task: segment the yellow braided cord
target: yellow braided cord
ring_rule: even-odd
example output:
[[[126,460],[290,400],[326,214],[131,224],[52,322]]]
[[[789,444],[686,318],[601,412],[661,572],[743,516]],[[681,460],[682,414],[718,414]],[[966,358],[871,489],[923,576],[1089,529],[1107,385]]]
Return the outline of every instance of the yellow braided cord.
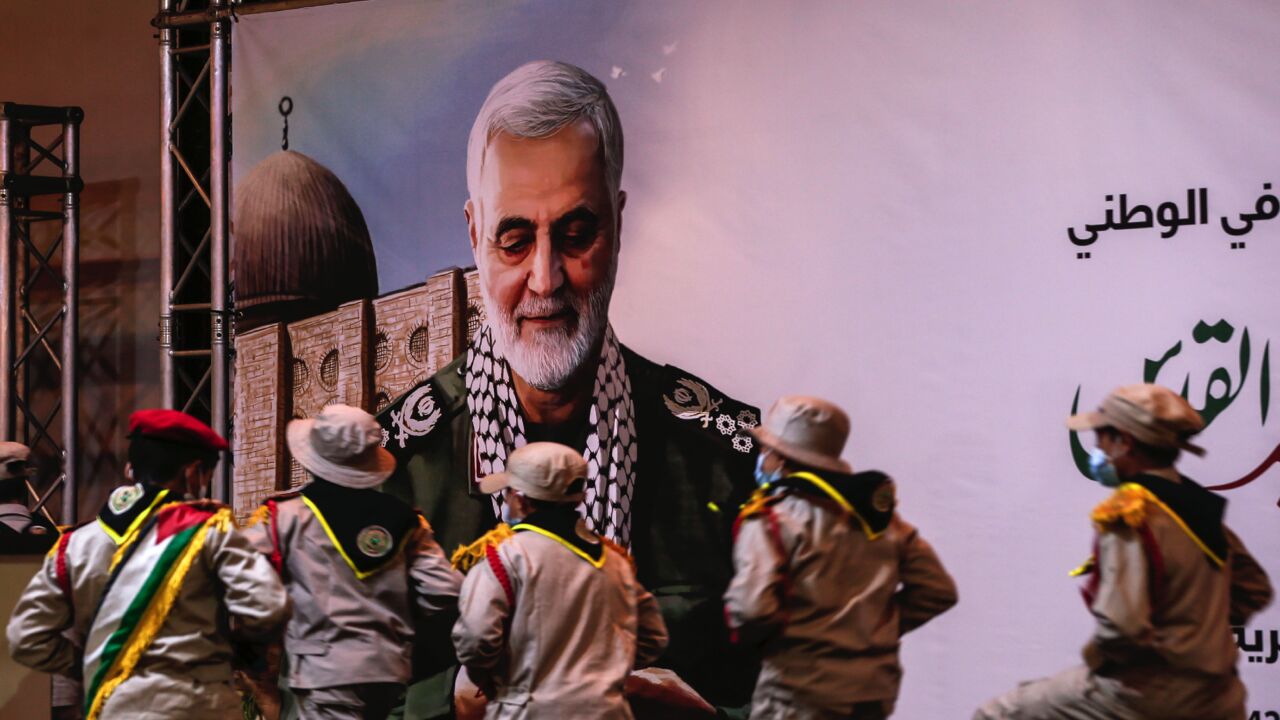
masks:
[[[499,545],[514,535],[514,531],[507,524],[502,523],[469,545],[460,545],[451,556],[450,561],[455,569],[464,573],[485,557],[485,548],[489,545]]]
[[[224,532],[234,523],[229,509],[223,508],[203,523],[203,528],[196,532],[178,560],[165,578],[163,585],[130,636],[128,643],[117,659],[110,678],[104,681],[94,699],[85,720],[98,720],[104,704],[113,691],[130,676],[142,654],[150,645],[166,619],[195,559],[199,555],[210,529],[217,529]]]
[[[141,530],[145,523],[135,522],[124,536],[113,555],[109,570],[113,571],[121,561],[128,550],[139,538]],[[182,504],[181,500],[172,502],[166,503],[153,510],[152,513],[157,514],[170,507]]]

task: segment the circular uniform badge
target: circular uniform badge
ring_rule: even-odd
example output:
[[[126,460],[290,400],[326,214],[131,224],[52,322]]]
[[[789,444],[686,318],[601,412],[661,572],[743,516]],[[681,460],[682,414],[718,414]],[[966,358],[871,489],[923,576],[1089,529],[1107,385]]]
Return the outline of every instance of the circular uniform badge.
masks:
[[[144,494],[144,492],[140,484],[123,486],[116,489],[109,495],[108,506],[112,513],[119,515],[130,509]]]
[[[393,547],[392,536],[386,529],[380,526],[375,525],[364,528],[360,531],[356,539],[357,547],[364,555],[375,558],[380,558],[390,553]]]
[[[872,505],[877,512],[889,512],[894,508],[895,500],[894,485],[890,480],[882,483],[874,492],[871,499]]]

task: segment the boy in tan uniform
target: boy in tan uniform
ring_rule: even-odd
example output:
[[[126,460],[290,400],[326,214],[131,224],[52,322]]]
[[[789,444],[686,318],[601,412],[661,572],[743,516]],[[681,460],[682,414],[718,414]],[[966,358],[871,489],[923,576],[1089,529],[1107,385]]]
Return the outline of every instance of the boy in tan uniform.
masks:
[[[463,577],[451,567],[424,519],[409,504],[376,489],[394,469],[395,459],[380,446],[381,430],[375,419],[364,410],[344,405],[329,405],[315,419],[291,421],[286,434],[292,456],[309,472],[313,480],[300,490],[276,496],[261,508],[246,533],[256,548],[270,558],[285,581],[294,609],[285,633],[284,646],[289,658],[288,681],[302,718],[381,720],[400,702],[410,676],[415,614],[430,615],[455,608]]]
[[[752,701],[751,719],[822,720],[840,718],[879,720],[892,714],[902,673],[898,659],[899,638],[956,604],[956,587],[929,544],[895,512],[894,481],[875,470],[854,474],[841,456],[849,431],[849,419],[838,406],[815,397],[787,396],[774,403],[761,427],[752,430],[762,447],[756,476],[761,488],[740,514],[734,548],[735,575],[725,594],[726,618],[739,643],[759,651],[763,663]]]
[[[485,718],[632,718],[623,686],[631,670],[651,664],[667,646],[667,631],[656,601],[638,582],[626,552],[587,529],[576,508],[583,498],[587,466],[580,453],[560,444],[536,442],[515,450],[507,460],[506,471],[485,477],[479,485],[484,493],[504,492],[504,513],[513,526],[503,526],[456,555],[459,562],[473,564],[463,584],[459,618],[452,633],[459,661],[488,699]]]
[[[1178,472],[1173,465],[1181,450],[1203,454],[1189,439],[1205,427],[1198,413],[1183,398],[1167,388],[1150,384],[1120,387],[1105,398],[1099,410],[1070,417],[1067,426],[1074,430],[1095,429],[1098,447],[1091,456],[1095,479],[1116,491],[1091,513],[1096,531],[1094,556],[1077,572],[1088,577],[1082,594],[1097,626],[1083,652],[1085,664],[1048,678],[1027,683],[981,707],[974,720],[1088,720],[1099,717],[1120,720],[1243,720],[1245,691],[1235,672],[1237,653],[1230,626],[1244,623],[1271,600],[1271,587],[1267,577],[1223,520],[1226,501]]]
[[[190,415],[172,410],[142,410],[131,416],[128,475],[137,482],[115,489],[95,521],[63,535],[21,597],[8,626],[11,653],[17,661],[47,672],[81,674],[85,682],[85,717],[145,720],[240,717],[241,699],[231,686],[229,629],[248,636],[266,634],[284,620],[288,608],[285,593],[268,562],[252,549],[235,528],[230,509],[212,501],[183,499],[198,496],[208,487],[219,453],[228,449],[225,440]]]

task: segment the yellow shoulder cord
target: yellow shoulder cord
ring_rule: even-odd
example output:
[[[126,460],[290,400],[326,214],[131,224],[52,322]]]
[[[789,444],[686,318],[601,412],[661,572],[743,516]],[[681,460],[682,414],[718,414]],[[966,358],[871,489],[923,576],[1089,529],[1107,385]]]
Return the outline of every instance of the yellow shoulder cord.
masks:
[[[785,476],[789,478],[799,478],[812,484],[833,500],[844,510],[857,520],[867,538],[873,541],[882,536],[885,530],[875,532],[866,521],[848,501],[832,486],[816,474],[805,471],[801,471]]]
[[[594,567],[598,569],[604,565],[607,553],[602,552],[598,560],[594,559],[577,547],[560,536],[544,529],[530,524],[521,523],[513,526],[512,530],[526,530],[531,531],[549,538],[558,542],[586,561]]]

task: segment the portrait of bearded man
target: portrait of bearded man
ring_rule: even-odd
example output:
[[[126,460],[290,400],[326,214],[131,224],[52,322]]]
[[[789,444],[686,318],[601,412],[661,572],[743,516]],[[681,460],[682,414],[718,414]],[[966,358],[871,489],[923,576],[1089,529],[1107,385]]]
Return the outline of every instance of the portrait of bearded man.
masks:
[[[680,369],[649,360],[621,343],[608,320],[620,255],[626,193],[622,191],[623,139],[618,113],[602,82],[582,69],[560,62],[538,61],[517,68],[493,86],[473,125],[468,144],[466,216],[486,317],[463,354],[380,412],[386,448],[397,457],[397,470],[384,487],[424,511],[446,553],[477,540],[504,518],[501,498],[479,492],[477,479],[501,470],[509,453],[531,441],[556,441],[581,450],[589,468],[583,512],[591,529],[631,550],[640,582],[658,598],[671,635],[669,650],[656,666],[671,669],[713,705],[733,707],[749,702],[755,670],[729,649],[720,598],[731,576],[732,525],[737,509],[751,494],[756,450],[747,430],[759,423],[757,409],[728,398],[704,381]],[[424,625],[415,644],[416,684],[410,689],[405,718],[447,716],[455,668],[447,627]]]

